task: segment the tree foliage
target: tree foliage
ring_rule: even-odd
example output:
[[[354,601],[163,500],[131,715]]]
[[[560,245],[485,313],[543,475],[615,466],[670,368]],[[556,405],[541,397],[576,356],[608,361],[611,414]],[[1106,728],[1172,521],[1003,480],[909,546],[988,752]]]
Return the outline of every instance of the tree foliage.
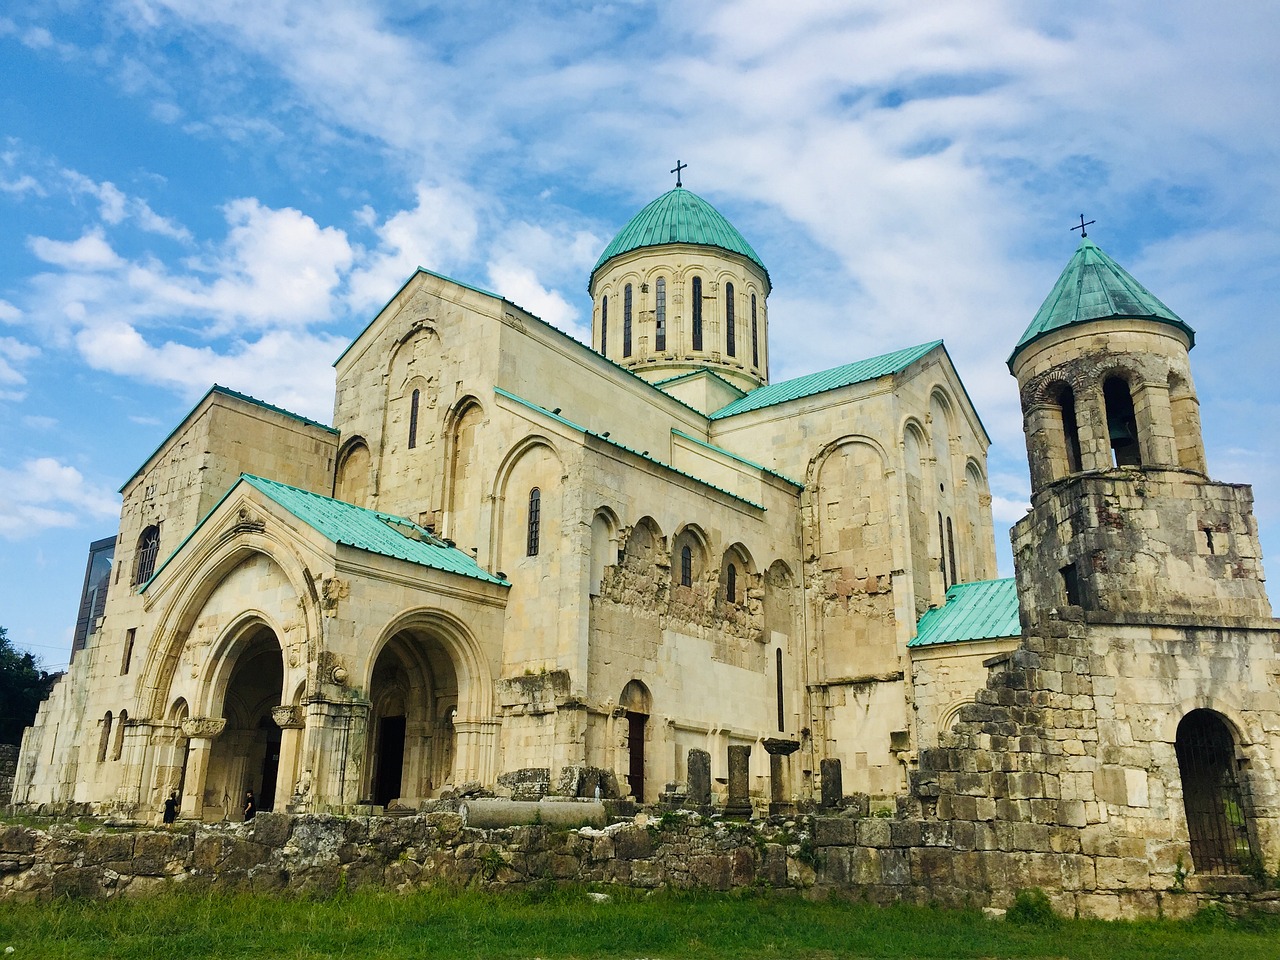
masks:
[[[20,744],[24,728],[33,722],[39,705],[48,695],[58,676],[41,670],[32,653],[20,653],[14,649],[8,637],[6,628],[0,626],[0,743]]]

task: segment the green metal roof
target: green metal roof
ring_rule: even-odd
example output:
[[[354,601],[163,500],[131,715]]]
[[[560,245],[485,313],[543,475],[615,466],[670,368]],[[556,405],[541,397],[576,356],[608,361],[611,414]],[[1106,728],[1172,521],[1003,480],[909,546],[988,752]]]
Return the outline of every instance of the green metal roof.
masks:
[[[942,345],[941,339],[797,378],[760,387],[711,414],[709,419],[716,420],[759,409],[899,372],[934,349]]]
[[[677,187],[647,204],[614,238],[601,255],[589,277],[589,289],[601,267],[610,259],[639,248],[677,243],[695,244],[714,247],[744,256],[759,266],[768,280],[768,272],[759,256],[737,230],[708,202],[684,187]]]
[[[721,447],[691,435],[684,431],[677,428],[672,428],[671,433],[695,444],[775,477],[798,489],[804,489],[804,484],[761,464],[757,463]]]
[[[907,643],[912,648],[968,641],[1021,636],[1016,581],[1012,578],[955,584],[948,590],[942,607],[928,610],[918,621],[916,636]]]
[[[1011,354],[1008,363],[1010,367],[1023,348],[1053,331],[1085,322],[1115,318],[1134,318],[1154,320],[1175,326],[1185,332],[1194,346],[1194,330],[1088,238],[1083,238],[1072,257]]]
[[[294,516],[334,543],[495,584],[509,585],[508,581],[488,573],[469,555],[446,543],[408,519],[364,508],[250,474],[242,474],[196,526],[156,569],[151,578],[138,589],[143,593],[241,483],[248,484],[278,504]]]

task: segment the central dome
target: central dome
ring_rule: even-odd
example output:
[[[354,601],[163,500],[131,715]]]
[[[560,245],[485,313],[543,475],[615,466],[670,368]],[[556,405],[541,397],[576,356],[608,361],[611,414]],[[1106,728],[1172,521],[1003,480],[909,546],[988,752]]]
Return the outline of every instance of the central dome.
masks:
[[[597,273],[604,264],[613,258],[640,248],[672,244],[693,244],[713,247],[746,257],[760,268],[768,280],[768,272],[759,256],[733,225],[709,203],[694,193],[682,187],[677,187],[653,200],[634,216],[605,249],[592,271],[589,280],[589,288],[594,284]]]

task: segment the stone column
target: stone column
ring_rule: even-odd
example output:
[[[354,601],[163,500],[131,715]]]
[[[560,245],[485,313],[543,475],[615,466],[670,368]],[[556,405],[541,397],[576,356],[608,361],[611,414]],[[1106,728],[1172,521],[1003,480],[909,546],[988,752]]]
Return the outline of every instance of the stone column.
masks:
[[[708,751],[697,749],[689,749],[687,759],[687,805],[700,812],[709,812],[711,803],[711,756]]]
[[[730,745],[728,749],[728,800],[723,812],[724,817],[743,819],[750,819],[752,814],[749,790],[750,757],[751,747],[744,745]]]
[[[842,766],[838,758],[823,758],[820,762],[821,792],[821,807],[827,809],[835,809],[843,806]]]
[[[202,820],[204,812],[204,794],[212,741],[222,734],[227,724],[226,718],[190,717],[181,722],[182,733],[189,738],[190,748],[187,764],[186,780],[182,797],[180,813],[183,818]]]
[[[298,771],[297,766],[300,750],[304,720],[301,706],[283,705],[271,709],[272,719],[282,730],[280,754],[275,794],[277,811],[281,810],[295,792]]]
[[[772,738],[762,742],[770,758],[770,771],[771,791],[769,812],[771,816],[795,815],[796,807],[790,796],[788,770],[790,756],[798,750],[800,745],[798,741]]]
[[[313,772],[312,808],[318,812],[339,810],[362,800],[361,792],[368,787],[363,781],[368,747],[367,724],[370,705],[367,701],[315,699],[306,704],[304,766]]]

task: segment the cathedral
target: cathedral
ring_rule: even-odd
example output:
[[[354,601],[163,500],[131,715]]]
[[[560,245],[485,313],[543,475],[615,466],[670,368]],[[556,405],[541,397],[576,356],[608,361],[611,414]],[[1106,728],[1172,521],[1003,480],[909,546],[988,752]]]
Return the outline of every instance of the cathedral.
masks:
[[[813,803],[839,771],[840,789],[888,805],[911,794],[927,816],[1057,824],[1160,839],[1226,871],[1279,852],[1280,640],[1265,591],[1249,488],[1208,480],[1189,360],[1193,329],[1086,237],[1008,359],[1020,390],[1032,477],[1032,509],[1013,531],[1016,579],[997,579],[986,455],[989,439],[941,341],[911,345],[783,382],[769,380],[769,271],[747,240],[712,205],[679,184],[641,209],[607,246],[589,276],[593,342],[584,345],[505,298],[419,268],[338,358],[332,426],[215,385],[124,485],[119,536],[94,544],[72,664],[24,738],[12,802],[25,807],[74,803],[147,817],[177,790],[183,818],[225,819],[253,789],[262,809],[350,812],[417,805],[468,784],[498,791],[528,775],[573,793],[575,771],[601,770],[620,795],[647,804],[684,780],[690,750],[708,751],[721,803],[729,746],[747,747],[752,800]]]

